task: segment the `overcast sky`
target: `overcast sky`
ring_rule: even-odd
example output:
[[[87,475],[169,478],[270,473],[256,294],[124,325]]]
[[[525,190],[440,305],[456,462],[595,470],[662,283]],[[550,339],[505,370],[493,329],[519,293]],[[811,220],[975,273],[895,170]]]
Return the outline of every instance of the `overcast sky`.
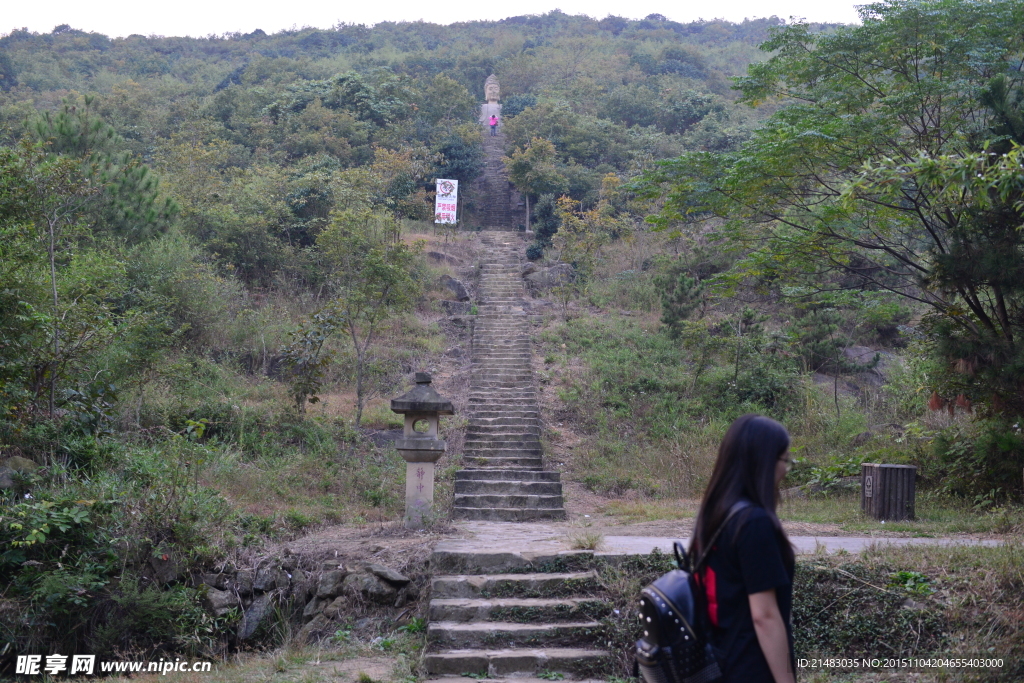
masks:
[[[602,18],[610,14],[638,19],[655,12],[679,22],[719,18],[735,21],[750,18],[776,15],[783,18],[795,16],[813,21],[855,22],[857,18],[853,3],[840,0],[773,0],[767,3],[748,0],[720,0],[684,3],[670,0],[641,0],[624,4],[607,0],[517,0],[510,2],[495,0],[449,0],[443,3],[406,0],[388,0],[373,2],[326,2],[266,0],[176,0],[153,2],[134,0],[0,0],[0,35],[22,27],[38,32],[48,32],[60,24],[69,24],[74,28],[103,33],[113,37],[134,34],[174,36],[202,36],[235,32],[246,33],[258,28],[270,33],[289,28],[309,26],[327,28],[341,22],[374,24],[383,21],[425,21],[444,24],[481,19],[493,20],[522,14],[543,14],[557,7],[564,12]]]

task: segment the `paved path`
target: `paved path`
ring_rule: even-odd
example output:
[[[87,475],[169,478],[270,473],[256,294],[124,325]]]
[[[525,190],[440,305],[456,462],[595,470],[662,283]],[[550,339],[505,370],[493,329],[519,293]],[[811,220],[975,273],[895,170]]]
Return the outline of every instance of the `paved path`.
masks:
[[[462,522],[457,525],[467,533],[467,538],[442,540],[435,547],[435,556],[473,554],[480,565],[496,569],[503,567],[512,568],[553,559],[559,555],[572,552],[573,539],[586,532],[586,528],[565,525],[536,523]],[[938,546],[961,545],[992,547],[1001,545],[1003,541],[953,538],[849,537],[823,536],[790,536],[798,554],[813,554],[821,549],[829,553],[844,551],[858,553],[874,545],[909,546]],[[604,536],[595,556],[613,560],[632,555],[647,554],[657,548],[666,553],[671,553],[673,541],[680,540],[687,545],[689,538],[678,538],[635,536]]]

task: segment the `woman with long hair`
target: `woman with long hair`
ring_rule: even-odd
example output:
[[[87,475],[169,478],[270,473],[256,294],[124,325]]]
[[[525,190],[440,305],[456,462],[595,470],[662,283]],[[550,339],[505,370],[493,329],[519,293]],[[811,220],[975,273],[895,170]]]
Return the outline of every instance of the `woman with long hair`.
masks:
[[[733,422],[720,445],[717,461],[699,510],[690,550],[692,557],[700,557],[712,542],[696,578],[706,597],[707,614],[725,683],[795,683],[793,640],[790,622],[795,555],[776,513],[779,484],[790,468],[789,434],[781,424],[763,416],[747,414]]]

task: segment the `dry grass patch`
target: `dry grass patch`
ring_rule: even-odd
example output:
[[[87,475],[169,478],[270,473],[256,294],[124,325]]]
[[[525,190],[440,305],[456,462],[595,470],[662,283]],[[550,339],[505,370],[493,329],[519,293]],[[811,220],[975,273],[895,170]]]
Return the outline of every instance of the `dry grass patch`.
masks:
[[[670,500],[646,499],[634,500],[617,500],[609,502],[600,509],[605,515],[614,516],[622,521],[630,523],[664,520],[689,519],[695,516],[699,505],[699,501],[686,499],[682,500]]]
[[[583,530],[573,531],[568,534],[568,539],[572,550],[599,550],[603,547],[604,539],[604,535],[600,532],[584,529]]]

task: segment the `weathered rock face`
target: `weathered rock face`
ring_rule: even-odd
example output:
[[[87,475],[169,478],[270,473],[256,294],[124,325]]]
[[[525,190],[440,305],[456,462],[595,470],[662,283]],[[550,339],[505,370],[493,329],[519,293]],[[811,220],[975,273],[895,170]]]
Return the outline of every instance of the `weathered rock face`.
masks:
[[[360,572],[348,575],[344,581],[345,590],[351,594],[357,594],[375,603],[385,605],[393,604],[398,593],[398,588],[370,573]]]
[[[242,621],[238,629],[238,637],[243,640],[252,637],[269,612],[274,594],[272,593],[263,593],[255,598],[244,612]]]
[[[448,275],[444,275],[439,278],[439,284],[448,288],[458,301],[468,302],[470,300],[470,296],[466,287],[462,282]]]
[[[426,251],[425,253],[427,257],[437,262],[452,265],[461,265],[461,260],[451,255],[437,251]]]
[[[239,570],[236,575],[234,584],[236,591],[243,597],[251,595],[254,589],[254,581],[253,572],[248,570]]]
[[[223,616],[231,609],[240,605],[239,597],[232,591],[220,590],[213,588],[208,588],[204,600],[205,606],[216,616]]]
[[[571,264],[559,263],[545,268],[538,268],[532,272],[524,274],[525,283],[531,294],[535,296],[551,288],[572,282],[575,277],[575,270]]]
[[[31,460],[20,456],[15,456],[8,458],[4,465],[17,472],[24,473],[34,472],[39,468],[38,464]]]
[[[288,572],[280,567],[271,566],[264,566],[256,572],[256,579],[253,583],[253,590],[260,593],[280,588],[284,589],[288,588],[289,583]]]
[[[13,456],[4,461],[0,465],[0,489],[6,489],[13,488],[15,484],[15,479],[18,474],[26,474],[34,472],[39,468],[39,465],[33,461],[20,456]]]
[[[241,608],[242,618],[237,627],[237,638],[244,640],[254,638],[274,612],[273,605],[295,605],[293,618],[309,622],[299,633],[300,642],[323,637],[336,630],[335,620],[352,614],[353,604],[370,604],[399,607],[418,597],[419,590],[410,579],[392,568],[378,563],[367,563],[354,572],[347,569],[340,561],[324,562],[320,571],[310,573],[300,567],[301,558],[286,554],[285,558],[272,558],[261,563],[256,570],[238,570],[227,564],[218,571],[198,575],[198,584],[207,586],[204,598],[205,607],[216,616],[222,616],[233,608]]]
[[[302,643],[314,641],[327,633],[334,628],[331,620],[323,614],[318,614],[308,623],[302,627],[296,637],[297,642]]]
[[[178,580],[180,573],[179,567],[170,552],[159,550],[149,559],[149,563],[153,570],[157,580],[162,583],[172,583]]]
[[[398,572],[388,567],[374,563],[365,565],[366,570],[380,578],[396,586],[404,586],[410,582],[410,579],[404,576]]]
[[[442,307],[448,315],[466,315],[470,313],[473,305],[467,301],[451,301],[445,300],[440,302]]]
[[[871,365],[874,361],[877,352],[865,346],[852,346],[843,350],[843,355],[846,360],[859,366],[865,367]]]
[[[348,573],[343,570],[337,569],[324,572],[321,576],[316,593],[317,598],[333,597],[340,594],[342,589],[343,583]]]

